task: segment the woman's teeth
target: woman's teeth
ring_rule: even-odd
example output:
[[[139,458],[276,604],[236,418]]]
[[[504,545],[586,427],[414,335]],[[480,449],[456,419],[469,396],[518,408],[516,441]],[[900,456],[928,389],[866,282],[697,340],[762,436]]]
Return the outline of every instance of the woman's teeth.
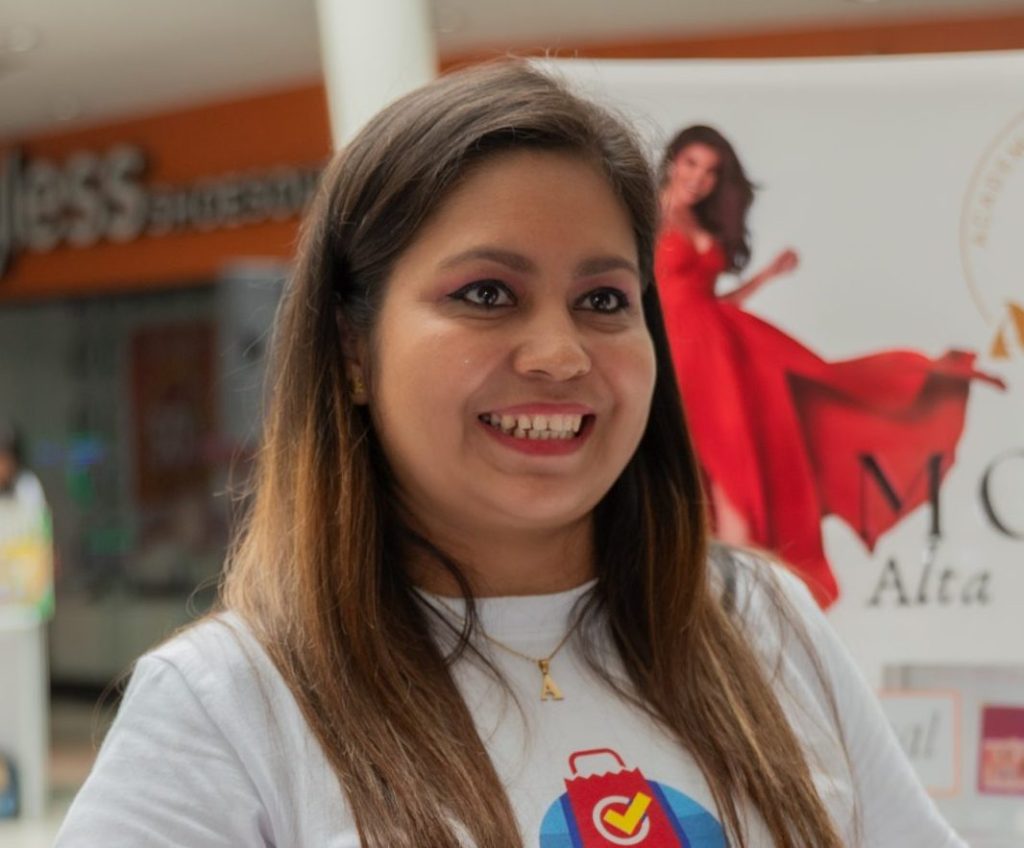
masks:
[[[487,413],[480,416],[480,420],[508,435],[520,438],[547,440],[552,439],[572,439],[580,432],[584,415],[560,414],[546,415],[506,414],[502,415]]]

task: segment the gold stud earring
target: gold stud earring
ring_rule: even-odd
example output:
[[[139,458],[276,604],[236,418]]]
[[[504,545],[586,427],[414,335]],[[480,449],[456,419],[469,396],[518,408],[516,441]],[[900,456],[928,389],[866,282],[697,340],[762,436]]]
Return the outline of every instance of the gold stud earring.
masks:
[[[350,383],[350,388],[353,398],[356,403],[365,403],[366,399],[366,386],[360,373],[354,373],[351,378]]]

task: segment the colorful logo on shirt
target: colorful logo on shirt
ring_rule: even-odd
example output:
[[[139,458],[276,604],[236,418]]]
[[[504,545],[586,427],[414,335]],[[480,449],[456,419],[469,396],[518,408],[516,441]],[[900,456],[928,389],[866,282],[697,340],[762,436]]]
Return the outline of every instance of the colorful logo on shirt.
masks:
[[[610,846],[639,846],[643,848],[726,848],[727,842],[721,825],[705,808],[681,792],[645,778],[639,769],[628,769],[620,756],[610,749],[593,749],[574,753],[568,758],[571,777],[564,780],[567,791],[550,806],[541,822],[539,848],[606,848]],[[613,757],[619,769],[606,772],[581,775],[578,768],[580,760]]]

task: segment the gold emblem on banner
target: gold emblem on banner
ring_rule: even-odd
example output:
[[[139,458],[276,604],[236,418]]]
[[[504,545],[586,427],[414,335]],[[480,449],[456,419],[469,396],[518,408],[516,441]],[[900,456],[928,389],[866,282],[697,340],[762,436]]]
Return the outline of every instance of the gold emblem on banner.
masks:
[[[1005,360],[1010,359],[1013,351],[1019,354],[1024,353],[1024,307],[1012,302],[1007,305],[1006,313],[999,325],[997,332],[991,345],[989,353],[992,358]]]
[[[965,280],[976,308],[993,332],[987,353],[992,359],[1005,361],[1024,356],[1024,308],[1019,301],[1016,272],[1024,261],[1024,242],[1019,239],[1019,222],[1024,211],[1024,113],[1020,113],[996,133],[976,164],[967,189],[961,216],[960,250]]]

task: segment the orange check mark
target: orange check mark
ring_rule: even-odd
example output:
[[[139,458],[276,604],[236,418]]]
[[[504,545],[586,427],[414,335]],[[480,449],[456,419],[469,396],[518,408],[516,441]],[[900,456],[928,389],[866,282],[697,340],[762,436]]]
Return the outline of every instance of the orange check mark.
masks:
[[[605,811],[602,818],[605,823],[628,835],[632,835],[640,824],[652,800],[651,798],[642,792],[637,792],[625,812],[621,813],[611,809]]]

